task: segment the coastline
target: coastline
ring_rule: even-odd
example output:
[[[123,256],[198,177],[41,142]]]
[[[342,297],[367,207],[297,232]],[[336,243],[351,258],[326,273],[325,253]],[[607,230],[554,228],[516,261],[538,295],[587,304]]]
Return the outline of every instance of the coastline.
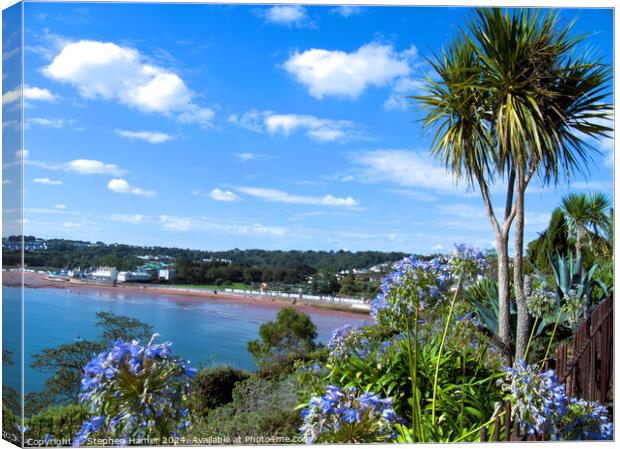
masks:
[[[119,284],[115,286],[109,285],[95,285],[82,282],[63,280],[53,280],[43,273],[24,272],[24,288],[54,288],[70,290],[79,294],[80,291],[88,292],[125,293],[141,295],[173,297],[180,300],[195,301],[206,300],[204,301],[229,302],[257,305],[279,309],[289,305],[300,311],[340,316],[351,314],[357,317],[361,315],[369,315],[370,310],[347,303],[342,303],[300,299],[292,300],[271,297],[267,298],[249,295],[224,293],[219,291],[216,295],[212,291],[190,290],[183,290],[176,288],[154,287],[143,285],[135,285]],[[12,271],[2,271],[2,286],[21,287],[21,273]]]

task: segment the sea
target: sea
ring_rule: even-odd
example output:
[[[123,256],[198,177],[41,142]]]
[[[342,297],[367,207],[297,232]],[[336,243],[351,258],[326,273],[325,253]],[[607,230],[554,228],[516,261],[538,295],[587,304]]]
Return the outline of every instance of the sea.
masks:
[[[24,326],[25,330],[24,347],[24,392],[42,391],[49,374],[31,368],[32,356],[46,349],[72,343],[78,339],[97,339],[101,329],[96,326],[96,311],[106,311],[138,319],[152,326],[158,337],[158,342],[171,341],[174,354],[191,361],[192,366],[199,367],[222,363],[226,363],[242,369],[252,370],[256,368],[253,358],[246,350],[248,341],[257,338],[260,325],[275,318],[279,309],[271,305],[250,304],[242,302],[193,298],[102,290],[88,290],[72,291],[54,288],[25,288],[24,293]],[[3,367],[3,382],[14,388],[19,388],[20,369],[19,365],[21,292],[19,288],[3,286],[3,349],[12,350],[14,365]],[[359,325],[370,324],[370,315],[318,310],[308,313],[317,327],[318,341],[326,343],[334,329],[348,323]]]

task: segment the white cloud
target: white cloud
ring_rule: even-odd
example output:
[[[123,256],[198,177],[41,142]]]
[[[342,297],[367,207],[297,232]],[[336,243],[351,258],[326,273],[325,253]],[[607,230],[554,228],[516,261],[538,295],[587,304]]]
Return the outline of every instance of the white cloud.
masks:
[[[288,193],[280,190],[267,188],[249,187],[239,187],[238,190],[243,193],[261,199],[272,202],[292,204],[320,205],[325,206],[351,207],[359,204],[353,197],[338,197],[328,194],[321,197],[294,195]]]
[[[114,192],[124,194],[131,194],[140,196],[151,197],[156,197],[156,192],[152,190],[146,190],[130,185],[126,180],[118,178],[114,178],[109,181],[108,185],[108,189]]]
[[[164,143],[173,139],[174,137],[162,132],[150,131],[134,131],[120,130],[118,129],[114,131],[117,135],[133,140],[142,140],[152,144],[159,144]]]
[[[406,110],[411,103],[411,99],[405,97],[416,94],[420,91],[422,84],[422,80],[405,77],[399,79],[394,83],[392,91],[389,97],[384,103],[384,108],[387,110],[393,110],[397,109],[402,110]]]
[[[36,178],[31,182],[35,183],[49,185],[62,185],[63,183],[62,181],[58,180],[53,180],[49,178],[45,177],[41,178]]]
[[[371,42],[350,53],[344,51],[319,49],[315,48],[302,52],[296,51],[283,65],[284,69],[308,89],[311,96],[321,99],[327,96],[357,98],[369,86],[381,87],[392,83],[395,79],[408,76],[411,72],[410,62],[415,57],[415,46],[402,52],[396,52],[392,45]]]
[[[600,150],[603,154],[605,158],[604,162],[606,166],[613,169],[614,165],[614,143],[615,141],[613,132],[609,138],[603,138],[599,145]],[[611,126],[608,123],[607,126]]]
[[[43,101],[52,102],[56,100],[57,96],[53,94],[47,89],[30,86],[26,86],[23,93],[25,101]]]
[[[525,226],[532,226],[538,228],[544,228],[548,226],[551,218],[551,214],[549,213],[527,212],[525,215]]]
[[[68,120],[55,118],[49,118],[34,117],[26,119],[24,128],[28,129],[33,125],[50,128],[61,128],[68,124],[73,122],[72,120]]]
[[[191,231],[207,231],[237,235],[248,235],[271,236],[278,237],[284,235],[288,232],[287,228],[275,226],[267,226],[259,223],[243,224],[233,223],[235,224],[220,223],[216,223],[208,219],[200,217],[181,217],[166,215],[161,215],[159,218],[159,225],[163,228],[170,231],[184,232]]]
[[[225,191],[218,188],[214,188],[209,194],[209,198],[210,197],[214,200],[224,202],[231,202],[236,200],[237,196],[234,192],[227,190]]]
[[[209,126],[214,114],[212,110],[200,107],[193,102],[194,94],[179,76],[166,69],[147,63],[137,50],[120,46],[110,42],[82,40],[65,45],[48,66],[43,69],[43,73],[48,77],[57,81],[70,84],[77,88],[81,96],[88,99],[95,99],[99,98],[117,101],[128,106],[145,112],[158,113],[166,116],[177,115],[182,123],[196,123]]]
[[[303,132],[308,138],[322,143],[331,142],[341,142],[366,138],[359,130],[359,125],[352,121],[325,119],[309,115],[291,114],[277,114],[271,111],[263,111],[251,110],[241,115],[233,114],[229,116],[228,121],[255,132],[265,132],[271,135],[279,134],[287,137],[298,132]]]
[[[97,160],[81,159],[77,159],[62,165],[61,167],[68,171],[76,172],[83,175],[102,174],[114,175],[116,176],[124,174],[125,170],[121,169],[116,165],[102,162]]]
[[[63,228],[72,229],[81,227],[81,224],[76,222],[65,222],[61,223],[61,225]]]
[[[25,149],[20,149],[22,150],[17,150],[15,153],[16,158],[19,159],[26,159],[28,156],[30,152],[29,151]]]
[[[389,192],[404,196],[413,199],[417,201],[430,202],[437,200],[437,197],[428,193],[417,190],[412,189],[400,188],[396,188],[394,189],[388,189]]]
[[[52,102],[56,100],[57,96],[53,94],[47,89],[30,86],[25,86],[23,90],[23,95],[24,103],[28,102],[37,101]],[[20,100],[22,93],[20,87],[7,92],[2,96],[2,104],[5,105],[11,104]]]
[[[307,25],[309,26],[313,24],[309,20],[304,7],[297,5],[278,5],[267,9],[258,11],[258,15],[262,16],[268,24],[269,23],[280,25],[301,27]]]
[[[3,106],[11,104],[18,101],[19,100],[21,96],[21,92],[19,88],[16,88],[16,89],[8,91],[2,95],[2,104]]]
[[[255,153],[249,152],[243,152],[241,153],[237,153],[233,154],[234,157],[241,162],[244,163],[254,160],[265,159],[269,159],[273,156],[266,154]]]
[[[464,203],[454,203],[450,204],[443,204],[439,205],[435,208],[440,215],[444,215],[453,216],[466,219],[482,219],[486,217],[486,212],[483,205],[477,206]]]
[[[66,209],[66,205],[62,204],[56,204],[55,203],[54,208],[60,210],[64,210]]]
[[[148,217],[140,214],[113,214],[107,217],[110,221],[127,223],[132,224],[139,224],[144,222],[148,220]]]
[[[337,14],[343,17],[347,18],[354,15],[358,15],[362,13],[363,8],[359,6],[347,5],[343,5],[331,9],[328,11],[332,14]]]
[[[414,187],[427,189],[443,193],[456,193],[456,188],[453,182],[452,175],[446,172],[445,168],[434,163],[427,154],[422,154],[412,151],[396,149],[388,149],[355,153],[350,156],[353,163],[361,167],[362,176],[358,178],[367,180],[371,182],[387,182],[396,184],[406,187]]]

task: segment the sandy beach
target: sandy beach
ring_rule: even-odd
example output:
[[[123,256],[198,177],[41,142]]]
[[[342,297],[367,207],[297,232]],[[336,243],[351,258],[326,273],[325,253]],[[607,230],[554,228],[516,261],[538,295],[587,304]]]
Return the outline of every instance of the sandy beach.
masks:
[[[111,293],[115,292],[127,294],[174,297],[179,300],[198,301],[202,300],[211,301],[232,301],[278,309],[287,306],[292,306],[301,311],[324,314],[337,315],[346,318],[346,314],[358,317],[361,313],[368,315],[370,311],[360,308],[353,308],[351,304],[344,303],[309,300],[295,300],[236,294],[228,294],[219,290],[216,294],[209,290],[202,291],[196,290],[187,291],[174,288],[167,288],[160,286],[155,287],[143,285],[118,284],[114,286],[110,285],[94,285],[81,282],[56,279],[52,279],[46,275],[41,273],[25,272],[24,277],[24,287],[29,288],[57,288],[69,290],[75,293],[83,292],[104,292]],[[21,287],[21,273],[12,271],[2,271],[2,286]]]

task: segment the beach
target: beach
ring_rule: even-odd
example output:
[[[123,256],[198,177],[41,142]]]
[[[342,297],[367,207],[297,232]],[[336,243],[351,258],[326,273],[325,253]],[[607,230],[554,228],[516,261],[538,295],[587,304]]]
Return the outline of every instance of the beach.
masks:
[[[78,294],[82,291],[90,292],[97,291],[109,293],[114,292],[141,295],[174,297],[179,300],[196,301],[202,300],[206,301],[229,302],[233,301],[237,303],[256,305],[279,309],[286,306],[291,306],[302,312],[320,314],[338,315],[346,320],[348,314],[357,317],[361,314],[366,316],[370,312],[369,308],[347,303],[297,299],[294,300],[274,297],[264,297],[245,294],[232,294],[221,291],[215,293],[211,290],[168,288],[164,285],[152,286],[141,284],[119,284],[115,286],[102,284],[92,284],[74,280],[54,279],[44,273],[30,272],[24,272],[24,288],[54,288],[65,289]],[[2,285],[16,287],[21,287],[21,273],[14,271],[2,271]]]

